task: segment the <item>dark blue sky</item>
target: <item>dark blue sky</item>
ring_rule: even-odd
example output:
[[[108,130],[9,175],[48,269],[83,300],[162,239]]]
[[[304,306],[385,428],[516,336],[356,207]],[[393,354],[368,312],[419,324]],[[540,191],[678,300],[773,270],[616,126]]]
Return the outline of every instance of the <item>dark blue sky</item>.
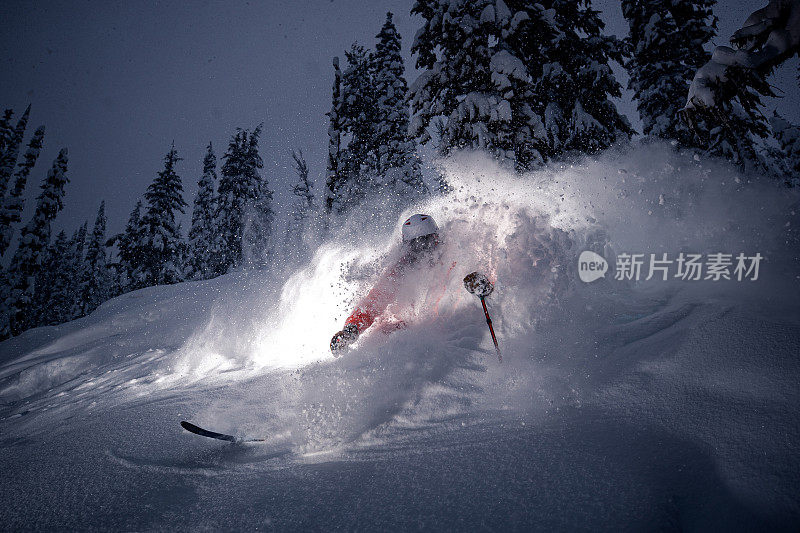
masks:
[[[85,219],[93,220],[100,199],[106,199],[110,231],[120,230],[134,204],[161,167],[163,156],[173,139],[184,160],[179,168],[191,204],[206,144],[212,141],[220,158],[233,129],[265,123],[262,147],[265,169],[280,202],[286,201],[291,174],[289,151],[295,147],[305,151],[312,174],[321,182],[324,169],[327,121],[332,77],[331,60],[356,40],[371,46],[388,10],[394,11],[406,55],[420,22],[409,15],[412,0],[363,1],[346,0],[235,2],[89,2],[67,1],[28,2],[4,0],[0,5],[4,31],[0,37],[3,81],[0,85],[0,105],[22,111],[29,102],[33,104],[31,126],[46,125],[45,149],[29,185],[28,196],[34,198],[40,180],[61,145],[70,148],[70,184],[57,226],[71,230]],[[722,2],[718,9],[721,45],[760,2],[736,1]],[[794,61],[772,81],[789,95],[775,106],[796,121],[800,116]],[[608,25],[608,31],[622,37],[627,30],[617,0],[595,1]],[[635,109],[626,95],[619,107],[637,124]],[[408,72],[410,83],[416,74]]]

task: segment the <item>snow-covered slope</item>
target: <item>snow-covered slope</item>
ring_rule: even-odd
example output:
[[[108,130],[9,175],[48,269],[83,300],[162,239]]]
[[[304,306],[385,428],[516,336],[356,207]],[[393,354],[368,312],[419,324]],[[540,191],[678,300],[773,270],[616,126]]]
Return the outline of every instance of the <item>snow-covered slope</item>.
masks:
[[[0,345],[0,466],[7,475],[0,489],[0,520],[10,529],[377,529],[381,528],[492,529],[796,529],[800,522],[800,413],[800,349],[794,198],[766,185],[745,185],[729,168],[697,164],[657,145],[517,178],[474,155],[464,154],[444,165],[455,191],[449,196],[409,210],[434,214],[445,238],[443,262],[422,272],[403,298],[414,307],[393,310],[409,327],[390,335],[370,334],[343,358],[333,359],[326,346],[353,304],[396,250],[397,220],[364,223],[352,219],[301,268],[227,275],[210,281],[149,288],[109,301],[89,317],[62,326],[33,330]],[[688,282],[679,280],[627,283],[607,278],[587,285],[577,280],[577,255],[588,248],[610,258],[619,253],[760,253],[766,256],[759,281]],[[497,280],[489,302],[505,360],[498,365],[478,302],[461,288],[461,277],[479,268]],[[177,425],[182,418],[219,431],[268,438],[266,443],[234,445],[191,435]]]

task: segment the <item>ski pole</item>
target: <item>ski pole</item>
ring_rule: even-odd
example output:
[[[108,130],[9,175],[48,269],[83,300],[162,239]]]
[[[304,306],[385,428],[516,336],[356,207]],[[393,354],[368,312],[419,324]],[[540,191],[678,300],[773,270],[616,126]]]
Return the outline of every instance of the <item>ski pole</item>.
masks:
[[[486,319],[487,324],[489,328],[492,339],[495,347],[499,362],[502,363],[502,357],[501,353],[495,333],[493,329],[492,321],[488,313],[488,310],[485,301],[485,297],[479,295],[479,298],[482,304]]]
[[[464,285],[467,291],[478,296],[482,304],[487,324],[495,347],[499,362],[502,362],[502,357],[492,323],[485,300],[485,297],[489,295],[495,289],[493,285],[486,276],[478,272],[473,272],[464,278]]]

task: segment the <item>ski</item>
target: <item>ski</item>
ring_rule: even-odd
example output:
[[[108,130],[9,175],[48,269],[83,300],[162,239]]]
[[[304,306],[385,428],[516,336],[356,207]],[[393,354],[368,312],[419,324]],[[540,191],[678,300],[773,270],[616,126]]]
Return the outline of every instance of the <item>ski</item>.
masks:
[[[192,433],[202,436],[219,440],[237,443],[248,442],[263,442],[267,440],[263,438],[243,438],[207,430],[186,421],[181,421],[180,425],[186,430]]]

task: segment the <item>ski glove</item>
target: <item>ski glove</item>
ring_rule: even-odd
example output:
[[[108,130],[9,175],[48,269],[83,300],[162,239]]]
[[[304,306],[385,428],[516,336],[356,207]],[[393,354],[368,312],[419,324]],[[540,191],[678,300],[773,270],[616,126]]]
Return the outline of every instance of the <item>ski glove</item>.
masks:
[[[494,286],[488,278],[484,274],[477,272],[473,272],[465,277],[463,281],[467,291],[474,294],[480,298],[484,298],[493,292]]]
[[[330,346],[332,353],[336,356],[340,355],[342,350],[344,349],[357,339],[359,335],[358,330],[355,324],[346,324],[344,329],[336,333],[331,340]]]

